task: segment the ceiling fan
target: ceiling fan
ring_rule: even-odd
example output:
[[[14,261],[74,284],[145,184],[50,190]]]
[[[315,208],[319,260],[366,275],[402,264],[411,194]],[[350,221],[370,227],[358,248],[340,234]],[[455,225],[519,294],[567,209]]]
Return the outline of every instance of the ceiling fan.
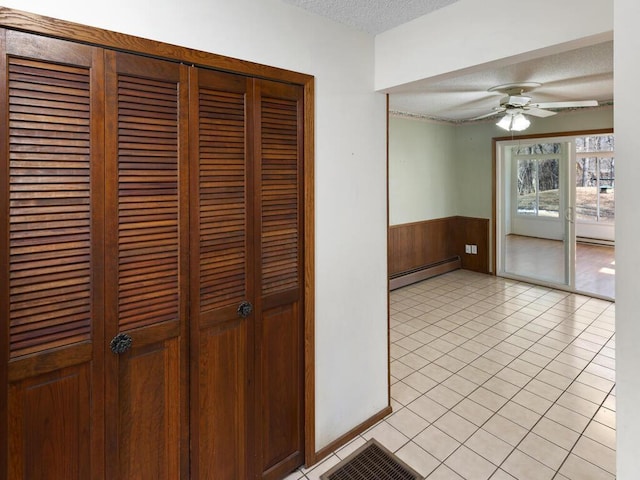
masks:
[[[478,120],[502,113],[506,113],[500,120],[497,125],[506,130],[522,131],[530,125],[530,122],[524,114],[542,118],[556,115],[557,111],[547,110],[547,108],[559,109],[568,108],[593,107],[598,106],[598,102],[594,100],[566,101],[552,102],[543,102],[533,103],[531,97],[525,94],[542,85],[539,83],[531,82],[500,85],[491,88],[487,91],[503,93],[505,96],[500,99],[500,103],[498,107],[494,107],[493,111],[471,119],[472,120]]]

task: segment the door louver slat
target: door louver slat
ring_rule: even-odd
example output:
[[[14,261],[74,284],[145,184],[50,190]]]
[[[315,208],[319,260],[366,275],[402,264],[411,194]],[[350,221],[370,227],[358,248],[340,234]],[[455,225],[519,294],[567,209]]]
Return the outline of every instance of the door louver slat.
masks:
[[[90,95],[89,73],[87,69],[10,57],[8,64],[9,76],[10,180],[9,187],[10,209],[9,241],[10,255],[10,358],[16,357],[89,340],[91,331],[90,222],[90,127],[89,123]]]
[[[179,269],[178,198],[178,89],[176,83],[119,75],[118,82],[118,215],[119,220],[118,243],[119,249],[118,292],[120,328],[138,328],[179,319],[179,287],[176,273]]]
[[[297,103],[291,100],[263,98],[261,105],[262,126],[261,130],[262,144],[262,230],[261,234],[262,240],[261,252],[262,262],[262,293],[266,295],[281,292],[298,287],[299,280],[298,263],[298,223],[298,160]]]
[[[238,301],[242,301],[246,297],[245,234],[246,225],[245,186],[245,99],[243,94],[217,91],[201,88],[199,98],[199,148],[200,156],[199,181],[200,203],[200,307],[202,312]]]

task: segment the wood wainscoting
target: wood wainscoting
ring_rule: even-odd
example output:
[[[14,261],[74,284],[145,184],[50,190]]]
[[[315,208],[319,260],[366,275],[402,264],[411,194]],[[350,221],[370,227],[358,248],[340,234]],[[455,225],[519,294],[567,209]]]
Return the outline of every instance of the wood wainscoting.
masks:
[[[485,273],[489,273],[489,219],[457,216],[436,219],[390,226],[389,231],[389,268],[390,288],[393,289],[459,268]],[[465,253],[465,245],[477,245],[477,254]]]

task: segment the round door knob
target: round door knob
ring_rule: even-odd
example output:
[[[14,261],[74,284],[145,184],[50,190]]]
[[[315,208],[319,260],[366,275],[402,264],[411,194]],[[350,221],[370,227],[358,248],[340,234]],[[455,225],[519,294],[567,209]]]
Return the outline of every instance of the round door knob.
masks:
[[[238,307],[237,312],[238,316],[242,318],[247,318],[251,313],[253,309],[252,304],[248,301],[243,301]]]
[[[110,345],[112,352],[116,354],[120,354],[124,353],[130,349],[132,344],[132,338],[128,334],[120,333],[111,340]]]

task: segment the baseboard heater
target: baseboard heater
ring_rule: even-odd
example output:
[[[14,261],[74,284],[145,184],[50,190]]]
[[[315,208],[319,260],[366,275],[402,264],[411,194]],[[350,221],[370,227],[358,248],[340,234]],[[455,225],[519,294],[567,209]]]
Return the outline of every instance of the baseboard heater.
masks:
[[[461,260],[459,256],[455,256],[445,260],[391,275],[389,280],[390,290],[394,290],[401,287],[439,275],[461,268]]]

